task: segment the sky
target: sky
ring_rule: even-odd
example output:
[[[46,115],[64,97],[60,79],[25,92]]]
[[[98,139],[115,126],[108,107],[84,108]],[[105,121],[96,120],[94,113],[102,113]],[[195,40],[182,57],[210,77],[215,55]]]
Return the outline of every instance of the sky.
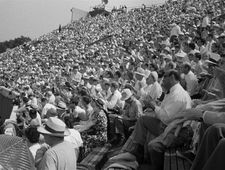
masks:
[[[90,11],[92,7],[101,3],[101,0],[0,0],[0,42],[7,40],[13,39],[22,36],[26,36],[32,39],[36,38],[53,30],[58,28],[59,24],[64,25],[68,24],[71,20],[71,13],[70,9],[73,7],[86,11]],[[129,8],[142,6],[140,5],[145,4],[147,5],[160,3],[166,0],[109,0],[109,2],[106,6],[106,9],[110,10],[114,6],[125,5]]]

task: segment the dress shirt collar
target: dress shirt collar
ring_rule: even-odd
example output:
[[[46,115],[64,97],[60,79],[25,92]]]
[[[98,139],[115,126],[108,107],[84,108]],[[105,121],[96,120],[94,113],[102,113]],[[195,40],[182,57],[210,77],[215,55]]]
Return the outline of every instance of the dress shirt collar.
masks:
[[[180,87],[180,85],[181,84],[177,83],[175,85],[171,87],[167,93],[167,94],[171,93],[176,90],[176,89]]]

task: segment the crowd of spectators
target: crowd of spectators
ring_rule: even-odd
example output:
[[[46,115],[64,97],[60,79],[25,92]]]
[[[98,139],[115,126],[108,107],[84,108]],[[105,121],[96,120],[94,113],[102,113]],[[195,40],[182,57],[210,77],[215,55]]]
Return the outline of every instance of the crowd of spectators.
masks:
[[[225,123],[224,114],[224,105],[225,85],[223,80],[225,76],[225,29],[224,2],[219,0],[201,0],[185,1],[179,0],[175,1],[170,0],[161,5],[121,11],[115,11],[108,16],[86,17],[62,27],[25,44],[0,54],[0,84],[19,96],[14,101],[14,106],[12,114],[9,119],[5,121],[5,133],[12,135],[19,134],[18,130],[27,137],[30,149],[34,159],[37,169],[76,169],[76,161],[85,157],[95,148],[109,144],[115,147],[123,146],[129,137],[133,139],[135,147],[123,157],[133,155],[140,164],[142,159],[142,150],[140,145],[144,145],[147,132],[156,138],[150,142],[149,149],[150,155],[154,155],[151,160],[156,169],[162,169],[161,153],[164,153],[166,147],[172,146],[173,140],[168,140],[171,133],[176,137],[181,129],[188,126],[193,130],[192,151],[197,156],[193,163],[193,169],[201,169],[205,166],[211,166],[206,163],[211,154],[207,158],[198,156],[203,150],[200,141],[204,142],[204,133],[200,133],[200,120],[211,125],[215,123]],[[17,128],[7,127],[13,123]],[[220,119],[212,117],[219,114]],[[84,147],[84,152],[78,149]],[[195,161],[204,162],[201,165]],[[200,146],[200,152],[196,146]],[[75,153],[71,152],[75,147]]]

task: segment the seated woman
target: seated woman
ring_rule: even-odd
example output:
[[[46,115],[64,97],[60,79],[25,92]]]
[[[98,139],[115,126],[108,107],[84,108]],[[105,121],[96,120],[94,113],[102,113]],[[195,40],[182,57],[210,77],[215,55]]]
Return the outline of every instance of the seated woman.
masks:
[[[147,86],[141,89],[141,93],[142,95],[140,99],[139,98],[140,102],[144,105],[143,106],[147,107],[148,103],[148,102],[152,101],[156,101],[162,94],[162,88],[160,84],[158,82],[158,76],[157,72],[153,71],[153,73],[152,71],[146,80]]]
[[[74,122],[74,121],[87,120],[86,112],[85,109],[81,108],[79,105],[80,97],[76,96],[77,97],[73,97],[70,102],[69,107],[69,112],[71,113],[70,115],[72,120],[73,118],[73,124]]]
[[[80,125],[84,127],[80,132],[81,132],[81,136],[83,140],[84,144],[85,152],[84,156],[87,156],[93,149],[94,148],[102,146],[107,143],[107,118],[105,114],[102,110],[102,106],[100,103],[96,102],[91,102],[91,99],[87,96],[83,96],[81,100],[82,103],[86,111],[87,116],[87,120],[86,121],[82,121],[81,120]],[[75,128],[76,130],[76,125]]]
[[[83,145],[83,141],[79,132],[80,131],[78,131],[74,129],[73,130],[73,126],[71,120],[69,116],[65,116],[67,117],[64,117],[64,121],[67,127],[70,132],[70,135],[69,136],[65,136],[64,139],[64,140],[69,142],[73,144],[74,146],[77,157],[78,159],[79,157],[79,153],[80,149]]]
[[[32,155],[35,160],[36,152],[41,146],[39,143],[40,134],[39,133],[37,130],[37,126],[30,126],[25,130],[25,134],[27,141],[29,149],[32,154]]]

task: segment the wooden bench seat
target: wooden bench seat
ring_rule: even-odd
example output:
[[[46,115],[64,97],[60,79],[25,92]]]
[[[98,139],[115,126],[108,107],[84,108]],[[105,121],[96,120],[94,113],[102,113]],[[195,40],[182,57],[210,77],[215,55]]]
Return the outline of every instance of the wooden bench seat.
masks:
[[[77,166],[77,170],[84,170],[86,167],[86,170],[100,170],[101,168],[104,164],[106,160],[103,158],[106,158],[106,154],[107,154],[111,146],[110,145],[106,145],[102,147],[98,147],[94,149],[93,150],[93,151],[84,158]]]
[[[164,170],[190,170],[191,166],[191,162],[186,159],[179,154],[179,151],[180,149],[169,148],[169,150],[168,148],[164,155]]]

